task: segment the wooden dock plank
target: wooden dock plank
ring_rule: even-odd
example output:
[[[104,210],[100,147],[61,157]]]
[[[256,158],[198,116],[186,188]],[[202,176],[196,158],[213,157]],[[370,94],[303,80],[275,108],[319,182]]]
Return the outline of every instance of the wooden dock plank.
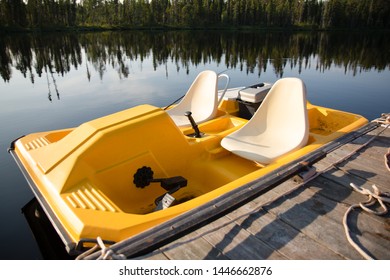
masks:
[[[378,255],[383,259],[388,257],[390,250],[390,234],[388,224],[389,221],[388,218],[374,215],[366,212],[358,211],[354,211],[351,216],[352,217],[359,212],[358,219],[354,219],[350,218],[348,221],[351,226],[355,226],[355,232],[359,233],[360,232],[359,236],[362,243],[382,244],[381,246],[384,250],[378,250]],[[342,203],[338,203],[334,210],[328,213],[327,212],[327,216],[335,221],[341,223],[345,213],[350,204],[344,202]],[[319,201],[325,205],[328,204],[331,208],[333,203],[328,199],[324,197],[318,197]],[[322,184],[322,182],[314,181],[313,184]],[[387,240],[381,240],[387,236]],[[361,201],[357,201],[353,204],[360,202]],[[362,200],[365,201],[366,199]]]
[[[380,259],[390,259],[390,246],[389,223],[389,215],[386,217],[382,217],[383,221],[382,225],[376,225],[370,221],[370,215],[360,210],[354,210],[349,216],[348,223],[350,230],[352,239],[360,245],[362,249],[366,251],[370,255],[375,258]]]
[[[323,203],[319,194],[311,192],[307,190],[299,191],[299,192],[290,194],[281,205],[271,204],[265,208],[266,210],[275,214],[282,220],[303,233],[312,239],[316,240],[319,243],[345,258],[350,259],[361,259],[360,255],[354,250],[346,245],[346,241],[344,237],[344,230],[342,226],[342,220],[336,221],[330,217],[331,213],[335,211],[335,207],[339,205],[335,201],[332,206]]]
[[[248,231],[253,235],[284,255],[289,259],[339,259],[342,257],[335,253],[288,224],[278,219],[278,217],[273,214],[266,211],[255,203],[251,202],[228,215],[229,216],[237,220],[240,226]]]
[[[158,249],[150,253],[134,258],[132,259],[136,260],[138,259],[141,260],[169,260],[169,258],[160,250]]]
[[[196,231],[188,234],[180,238],[173,243],[168,244],[160,249],[169,259],[182,260],[190,259],[195,260],[203,259],[205,260],[209,259],[218,260],[225,260],[229,259],[219,250],[213,246],[202,237],[203,234],[201,234]]]
[[[332,162],[334,162],[344,157],[357,149],[375,136],[375,139],[369,145],[353,155],[350,159],[338,165],[340,169],[344,170],[363,179],[367,179],[373,183],[381,186],[387,189],[383,191],[390,191],[390,179],[389,172],[385,166],[384,156],[390,146],[389,139],[386,135],[389,134],[388,129],[384,130],[380,127],[358,138],[327,155],[327,159]],[[377,135],[380,131],[382,134]]]
[[[367,196],[352,190],[352,188],[348,185],[352,182],[360,186],[367,188],[371,190],[371,185],[361,179],[355,179],[358,177],[354,177],[339,170],[332,170],[326,173],[319,177],[314,181],[315,184],[310,186],[311,190],[317,188],[317,185],[320,185],[321,191],[321,195],[331,200],[336,201],[343,203],[348,206],[362,202],[367,201]],[[371,215],[371,218],[380,222],[382,222],[382,218],[375,215]]]
[[[319,212],[319,214],[324,215],[328,215],[328,218],[332,218],[331,212],[332,213],[336,213],[333,218],[334,221],[340,225],[344,214],[346,210],[347,206],[338,203],[336,207],[332,210],[327,209],[329,210],[324,209],[324,206],[328,206],[328,208],[330,203],[330,208],[333,208],[332,204],[336,203],[333,201],[328,202],[327,203],[325,199],[320,197],[317,192],[316,202],[315,200],[313,206],[310,207],[310,209]],[[329,186],[334,185],[336,184],[332,183],[324,184],[323,179],[321,179],[320,185],[326,187],[322,188],[327,191]],[[353,194],[352,190],[348,190],[346,196],[344,197],[348,197],[348,193],[352,193]],[[353,204],[357,200],[361,198],[361,197],[357,198],[354,199],[356,200],[352,202]],[[341,231],[342,230],[341,226],[339,226],[339,230]],[[346,239],[342,241],[346,244]],[[359,197],[363,195],[357,194]],[[337,209],[341,207],[342,209],[340,210]],[[306,197],[308,197],[307,194]],[[290,199],[292,198],[287,198]]]
[[[226,217],[221,217],[221,218],[199,229],[198,232],[202,233],[207,241],[222,252],[231,259],[265,259],[269,258],[274,259],[286,259],[283,255],[252,235],[247,231],[236,224]]]
[[[339,166],[350,169],[355,169],[356,174],[359,176],[361,174],[357,172],[365,173],[366,172],[369,178],[377,176],[384,177],[384,179],[388,179],[388,171],[385,166],[384,161],[384,152],[379,156],[374,156],[370,159],[369,155],[370,151],[365,148],[363,151],[354,155],[350,160],[346,161]],[[333,153],[328,156],[328,158],[337,160],[343,157],[347,154],[351,152],[351,148],[346,146],[341,149],[339,149]],[[388,183],[388,181],[385,182]]]

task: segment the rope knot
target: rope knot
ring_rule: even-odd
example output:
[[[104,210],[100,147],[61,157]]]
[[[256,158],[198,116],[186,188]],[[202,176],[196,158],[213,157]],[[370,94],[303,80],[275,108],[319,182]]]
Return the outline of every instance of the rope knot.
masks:
[[[123,260],[127,258],[122,254],[116,254],[113,250],[108,247],[106,247],[104,243],[101,238],[102,237],[97,237],[97,242],[101,249],[101,256],[97,259],[106,260]]]
[[[118,254],[113,250],[109,247],[106,247],[101,237],[97,237],[96,240],[97,244],[93,247],[87,251],[79,255],[76,259],[76,260],[80,260],[84,259],[88,256],[96,251],[100,248],[101,250],[101,254],[98,260],[122,260],[126,259],[126,256],[122,254]]]
[[[390,205],[390,194],[382,192],[379,189],[376,185],[372,185],[373,192],[367,188],[363,188],[352,183],[349,185],[356,191],[360,193],[368,196],[368,200],[365,202],[363,202],[350,206],[344,215],[343,222],[344,227],[347,239],[352,246],[366,259],[375,259],[363,249],[353,240],[351,236],[350,231],[348,224],[348,216],[351,211],[355,208],[359,207],[363,210],[369,213],[377,215],[384,215],[388,213],[388,209],[386,203]],[[380,205],[382,210],[374,210],[369,207],[374,205],[377,201]]]
[[[373,191],[370,190],[366,188],[359,187],[352,183],[349,185],[355,190],[360,193],[368,196],[368,201],[359,203],[359,206],[365,211],[372,214],[379,215],[385,215],[388,213],[388,209],[386,203],[390,203],[390,196],[386,193],[381,192],[377,186],[376,185],[372,185],[372,187]],[[367,207],[369,207],[375,204],[377,201],[380,205],[382,210],[373,210]]]

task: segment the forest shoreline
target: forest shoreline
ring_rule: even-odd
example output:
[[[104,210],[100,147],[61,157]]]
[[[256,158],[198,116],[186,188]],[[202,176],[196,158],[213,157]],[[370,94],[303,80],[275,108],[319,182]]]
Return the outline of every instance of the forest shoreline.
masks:
[[[80,0],[0,0],[0,32],[36,32],[59,31],[95,31],[118,30],[244,30],[287,30],[322,31],[345,30],[390,30],[390,1],[386,0],[250,0],[246,1],[230,0],[152,0]]]
[[[339,27],[335,28],[323,28],[315,26],[290,26],[280,27],[238,26],[211,26],[205,27],[181,26],[156,25],[152,26],[136,26],[138,27],[130,26],[78,26],[70,27],[62,26],[40,27],[30,28],[32,27],[20,27],[16,26],[12,27],[0,27],[0,33],[5,34],[26,33],[67,32],[65,33],[73,32],[77,33],[82,32],[94,32],[117,31],[209,31],[238,32],[295,32],[340,32],[344,31],[355,32],[390,32],[390,29],[386,28],[372,28],[368,27],[364,28]]]

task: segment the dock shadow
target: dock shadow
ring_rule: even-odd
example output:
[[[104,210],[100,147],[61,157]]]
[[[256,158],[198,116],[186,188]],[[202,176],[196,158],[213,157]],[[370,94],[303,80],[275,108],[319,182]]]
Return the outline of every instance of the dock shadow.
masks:
[[[339,183],[340,178],[335,176],[328,172],[326,179],[316,179],[306,185],[300,187],[288,194],[266,204],[262,205],[255,211],[251,212],[237,223],[237,219],[231,220],[236,224],[226,233],[220,243],[213,245],[220,250],[224,250],[239,233],[243,229],[251,232],[251,238],[247,238],[234,248],[230,250],[229,254],[239,259],[243,256],[240,252],[243,248],[256,248],[253,244],[253,236],[263,245],[261,254],[254,252],[253,256],[260,256],[264,259],[271,259],[275,258],[275,253],[279,253],[290,259],[306,259],[306,257],[298,252],[294,255],[285,255],[279,251],[300,234],[304,232],[303,230],[312,224],[321,216],[325,216],[336,208],[339,203],[343,203],[351,194],[353,190],[347,186]],[[346,258],[361,258],[360,255],[349,248],[343,248],[339,243],[340,246],[325,256],[316,256],[327,259]],[[265,219],[265,216],[271,214],[276,218],[268,222],[265,226],[255,225],[262,219],[262,224],[270,218]],[[326,240],[322,240],[318,243],[328,244],[332,238]],[[324,229],[324,234],[327,234],[326,225],[318,225]],[[321,236],[321,229],[317,229],[319,232],[312,234]],[[340,215],[339,225],[342,227],[342,215]],[[345,246],[350,246],[346,239],[345,240]],[[366,174],[367,178],[373,174]],[[355,219],[352,223],[357,224]],[[298,202],[291,206],[296,200]],[[308,190],[311,195],[307,195]],[[287,206],[284,207],[285,202]]]

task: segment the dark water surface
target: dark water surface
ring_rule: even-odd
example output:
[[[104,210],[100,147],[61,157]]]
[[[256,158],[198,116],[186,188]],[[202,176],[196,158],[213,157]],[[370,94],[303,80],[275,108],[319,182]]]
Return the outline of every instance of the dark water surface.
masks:
[[[28,133],[76,126],[83,122],[140,104],[147,103],[163,107],[183,94],[199,72],[208,69],[227,73],[231,78],[231,86],[249,85],[261,81],[275,82],[279,78],[292,76],[299,77],[306,83],[309,101],[315,104],[358,113],[371,120],[390,110],[390,35],[383,33],[296,33],[274,32],[270,33],[232,32],[109,32],[101,33],[22,35],[2,36],[0,40],[0,151],[0,219],[2,223],[0,234],[0,259],[43,259],[30,227],[21,211],[22,207],[32,199],[33,195],[19,170],[7,151],[11,140]]]

